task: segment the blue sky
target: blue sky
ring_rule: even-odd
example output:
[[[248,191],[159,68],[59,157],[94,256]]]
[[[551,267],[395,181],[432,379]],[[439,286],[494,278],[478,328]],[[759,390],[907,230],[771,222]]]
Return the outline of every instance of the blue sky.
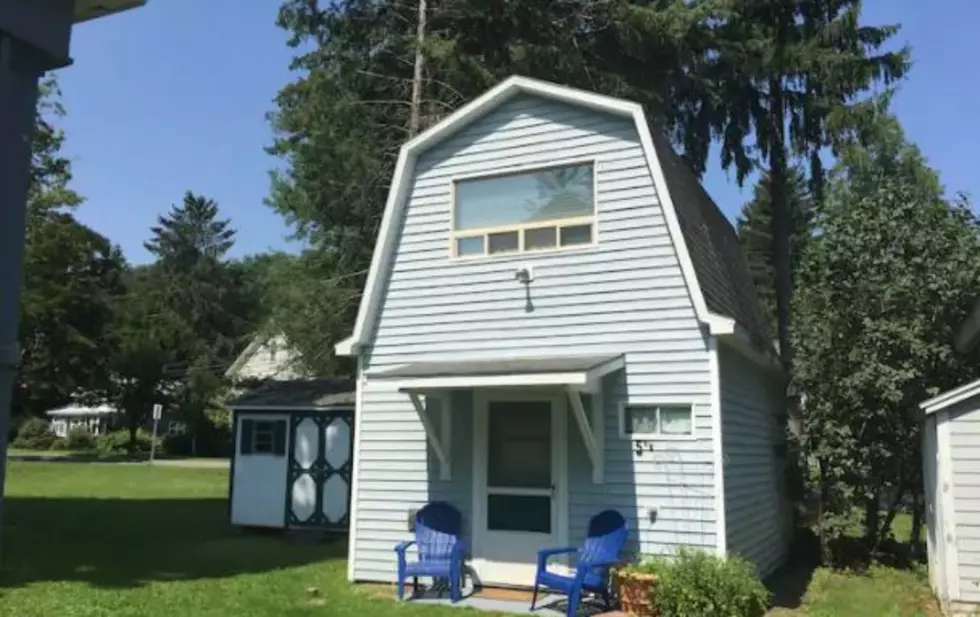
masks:
[[[129,260],[141,263],[149,258],[142,246],[157,216],[179,201],[187,189],[215,198],[238,231],[235,256],[286,247],[289,231],[280,217],[263,204],[269,185],[268,172],[277,162],[262,150],[272,139],[266,115],[279,88],[291,78],[288,67],[292,52],[285,44],[285,33],[274,26],[279,0],[152,0],[142,9],[77,27],[72,48],[75,65],[59,72],[68,116],[64,124],[68,137],[66,152],[73,159],[76,189],[87,198],[78,217],[121,246]],[[893,103],[910,139],[917,142],[950,191],[964,191],[980,197],[980,179],[974,160],[980,137],[975,108],[980,100],[980,38],[974,30],[980,19],[980,3],[975,0],[944,0],[941,9],[919,0],[866,0],[865,22],[903,24],[897,43],[911,43],[915,67]],[[713,160],[705,179],[707,189],[729,217],[735,216],[750,194],[750,187],[740,188]]]

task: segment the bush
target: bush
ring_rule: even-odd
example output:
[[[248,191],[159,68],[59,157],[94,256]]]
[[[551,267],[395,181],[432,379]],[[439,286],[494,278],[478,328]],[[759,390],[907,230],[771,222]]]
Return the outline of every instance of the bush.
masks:
[[[39,418],[28,418],[20,426],[17,436],[10,445],[13,447],[18,448],[38,450],[48,450],[57,438],[50,430],[49,424],[46,420]]]
[[[65,441],[66,449],[71,450],[83,451],[94,450],[96,443],[96,437],[87,429],[81,427],[77,427],[70,430]]]
[[[661,615],[668,615],[672,617],[700,617],[704,615],[723,615],[727,617],[762,617],[768,608],[771,595],[755,574],[754,567],[746,560],[736,557],[723,558],[700,551],[683,550],[673,559],[659,558],[649,559],[635,569],[658,574],[658,580],[653,589],[653,603]]]
[[[151,449],[151,439],[148,433],[141,429],[137,431],[135,442],[130,443],[130,432],[124,429],[110,432],[96,439],[96,448],[100,454],[109,455],[138,454],[148,454]],[[156,454],[163,454],[163,448],[158,438]]]

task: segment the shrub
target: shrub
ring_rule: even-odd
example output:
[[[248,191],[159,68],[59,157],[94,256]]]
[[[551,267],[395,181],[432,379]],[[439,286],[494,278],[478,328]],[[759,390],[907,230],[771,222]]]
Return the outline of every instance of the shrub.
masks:
[[[736,557],[723,558],[700,551],[682,550],[674,559],[656,558],[648,560],[639,566],[641,570],[658,574],[658,581],[653,588],[653,602],[660,614],[675,617],[700,617],[704,615],[716,615],[728,617],[760,617],[766,613],[770,599],[769,592],[755,574],[754,567],[746,560]]]
[[[11,445],[16,448],[43,450],[48,450],[57,438],[50,430],[49,424],[46,420],[39,418],[28,418],[20,426],[17,436],[14,440]]]
[[[150,452],[151,446],[151,439],[148,433],[141,429],[137,431],[135,442],[130,443],[130,434],[128,430],[124,429],[110,432],[96,439],[96,448],[100,454],[109,455],[136,454],[146,454]],[[164,450],[160,439],[158,437],[156,454],[162,454]]]
[[[81,427],[77,427],[70,430],[65,441],[65,445],[68,450],[77,450],[81,451],[94,450],[96,443],[96,437],[87,429]]]
[[[50,450],[59,451],[64,451],[68,450],[68,442],[66,438],[60,437],[56,437],[53,441],[50,447]]]

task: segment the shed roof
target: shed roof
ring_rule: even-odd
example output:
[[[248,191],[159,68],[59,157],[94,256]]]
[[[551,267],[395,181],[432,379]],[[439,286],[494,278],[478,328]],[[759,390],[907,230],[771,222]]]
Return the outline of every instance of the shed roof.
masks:
[[[350,407],[356,404],[356,389],[353,381],[342,379],[312,379],[308,380],[268,380],[234,399],[228,405],[234,409],[322,409],[334,407]]]
[[[938,412],[948,408],[962,401],[966,400],[975,396],[980,395],[980,379],[956,388],[942,393],[920,404],[920,408],[927,414]]]

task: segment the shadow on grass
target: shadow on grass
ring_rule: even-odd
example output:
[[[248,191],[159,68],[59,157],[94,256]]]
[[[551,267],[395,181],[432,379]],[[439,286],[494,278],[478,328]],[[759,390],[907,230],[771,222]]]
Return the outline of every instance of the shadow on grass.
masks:
[[[801,531],[792,546],[788,562],[765,581],[772,595],[773,608],[797,609],[802,606],[816,570],[821,567],[819,539],[811,533]],[[859,575],[865,573],[874,565],[884,566],[891,569],[912,571],[921,563],[922,555],[909,542],[900,542],[889,537],[873,554],[868,548],[867,544],[860,538],[845,536],[831,541],[830,548],[834,561],[826,566],[833,570],[850,572]]]
[[[309,535],[299,537],[278,533],[244,532],[227,523],[227,501],[223,499],[163,499],[155,500],[51,498],[7,498],[3,534],[3,562],[0,566],[0,588],[21,586],[44,581],[84,582],[96,587],[113,588],[138,587],[154,581],[174,581],[229,577],[333,560],[343,560],[346,556],[346,538],[329,536],[311,543]]]

